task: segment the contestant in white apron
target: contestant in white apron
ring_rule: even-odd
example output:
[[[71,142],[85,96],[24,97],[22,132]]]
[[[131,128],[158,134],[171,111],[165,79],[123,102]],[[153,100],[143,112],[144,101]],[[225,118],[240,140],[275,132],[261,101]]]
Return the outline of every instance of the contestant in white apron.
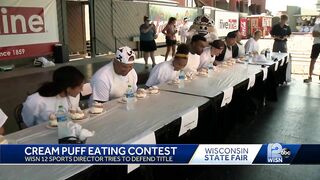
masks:
[[[200,35],[194,35],[191,40],[191,42],[189,48],[190,52],[188,55],[188,62],[184,69],[184,70],[186,73],[193,72],[193,73],[197,72],[200,62],[200,55],[202,54],[203,50],[207,45],[207,43],[206,38]]]
[[[200,64],[198,68],[199,69],[203,68],[207,68],[209,64],[210,63],[214,63],[215,59],[216,56],[220,55],[220,54],[224,49],[224,42],[221,40],[214,40],[213,42],[209,43],[210,47],[208,47],[204,48],[203,52],[200,56]]]
[[[234,30],[236,31],[232,31],[236,34],[236,44],[238,47],[238,58],[243,58],[245,55],[245,49],[244,44],[241,43],[242,37],[241,32],[238,30]]]
[[[24,123],[29,127],[40,123],[49,121],[49,116],[55,113],[61,104],[66,110],[75,109],[79,106],[79,95],[82,90],[83,85],[85,79],[83,74],[79,70],[72,66],[66,66],[58,69],[53,73],[53,81],[45,83],[44,85],[39,88],[37,92],[29,96],[28,96],[27,100],[23,103],[22,116]]]
[[[237,45],[236,44],[236,36],[237,36],[235,32],[233,31],[232,31],[228,33],[225,39],[225,47],[223,51],[222,51],[220,55],[216,56],[215,60],[215,64],[219,64],[223,62],[222,61],[228,60],[232,58],[236,58],[238,57],[239,49]]]
[[[258,41],[261,37],[262,36],[262,32],[259,30],[254,33],[254,37],[249,39],[246,43],[245,45],[245,49],[246,53],[251,54],[249,53],[254,54],[259,54],[259,45]]]
[[[138,90],[137,89],[137,73],[133,68],[135,57],[134,51],[130,48],[126,46],[127,47],[122,47],[117,50],[116,54],[116,58],[111,62],[100,69],[95,73],[91,81],[92,92],[91,101],[104,102],[117,98],[122,97],[125,93],[130,84],[134,91]]]
[[[180,44],[177,49],[177,52],[172,60],[169,61],[165,61],[155,66],[152,70],[147,81],[146,86],[150,87],[153,86],[177,79],[179,75],[179,71],[185,67],[188,61],[188,57],[189,49],[187,45],[185,44]]]

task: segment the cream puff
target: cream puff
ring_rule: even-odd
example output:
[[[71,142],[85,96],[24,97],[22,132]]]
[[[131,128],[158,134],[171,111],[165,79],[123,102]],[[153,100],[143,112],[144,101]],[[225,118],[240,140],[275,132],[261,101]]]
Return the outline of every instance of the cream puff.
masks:
[[[57,119],[55,115],[56,114],[50,114],[49,117],[49,126],[53,127],[57,127],[58,125]]]
[[[139,88],[136,93],[136,97],[139,98],[145,98],[147,94],[147,91],[145,89],[141,88]]]
[[[157,86],[153,86],[148,89],[150,94],[155,94],[159,93],[159,88]]]
[[[98,114],[102,113],[104,109],[103,104],[98,102],[94,102],[91,108],[90,109],[90,113],[94,114]]]

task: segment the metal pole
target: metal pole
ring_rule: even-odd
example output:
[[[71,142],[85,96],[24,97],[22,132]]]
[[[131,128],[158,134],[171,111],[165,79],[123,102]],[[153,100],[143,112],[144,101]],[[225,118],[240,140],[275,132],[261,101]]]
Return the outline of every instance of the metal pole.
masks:
[[[62,23],[62,31],[63,37],[62,44],[66,45],[67,47],[68,45],[68,31],[67,16],[67,4],[66,0],[61,0],[61,13],[62,19],[61,17]]]
[[[94,8],[95,8],[94,4],[94,0],[89,0],[89,15],[90,31],[90,43],[91,47],[90,51],[91,55],[91,58],[95,58],[96,56],[96,37],[95,28],[96,30],[95,25],[95,13]]]

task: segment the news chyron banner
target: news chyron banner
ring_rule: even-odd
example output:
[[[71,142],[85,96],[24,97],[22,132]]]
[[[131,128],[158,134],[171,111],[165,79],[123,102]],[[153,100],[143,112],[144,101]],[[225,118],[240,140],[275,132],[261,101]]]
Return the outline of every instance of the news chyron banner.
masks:
[[[21,145],[0,145],[0,164],[66,164],[108,164],[112,165],[119,164],[158,164],[168,165],[172,164],[193,165],[244,165],[265,164],[269,165],[276,164],[320,164],[320,145],[283,144],[275,143],[270,144],[236,144],[232,145],[226,144],[199,144],[177,145],[173,144],[167,145],[153,145],[137,144],[133,145],[129,144],[95,145]]]
[[[34,0],[30,1],[24,0],[18,0],[10,1],[0,0],[0,60],[6,60],[30,57],[42,56],[50,54],[53,52],[53,45],[59,42],[58,24],[57,17],[57,9],[56,0]]]

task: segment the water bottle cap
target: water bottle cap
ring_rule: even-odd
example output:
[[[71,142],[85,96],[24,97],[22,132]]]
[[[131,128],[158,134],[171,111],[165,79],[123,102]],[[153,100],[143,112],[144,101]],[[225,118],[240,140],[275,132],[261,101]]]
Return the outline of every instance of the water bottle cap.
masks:
[[[131,87],[131,85],[128,85],[128,87]]]

